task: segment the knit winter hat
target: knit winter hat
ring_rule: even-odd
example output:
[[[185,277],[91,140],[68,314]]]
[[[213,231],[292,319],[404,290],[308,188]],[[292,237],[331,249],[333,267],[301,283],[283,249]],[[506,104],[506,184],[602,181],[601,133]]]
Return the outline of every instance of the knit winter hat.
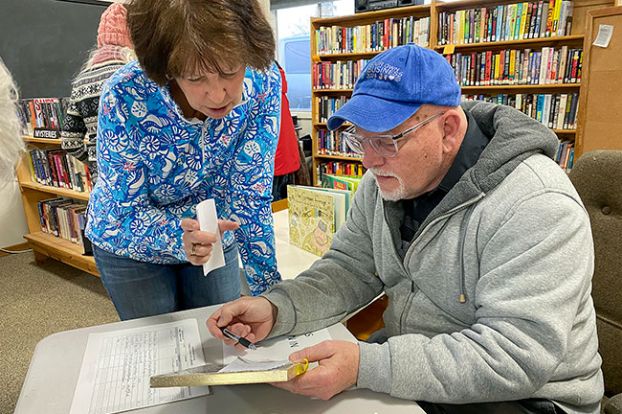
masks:
[[[124,5],[117,3],[113,3],[102,13],[98,29],[97,44],[99,48],[105,45],[113,45],[133,48],[127,24],[127,10]]]

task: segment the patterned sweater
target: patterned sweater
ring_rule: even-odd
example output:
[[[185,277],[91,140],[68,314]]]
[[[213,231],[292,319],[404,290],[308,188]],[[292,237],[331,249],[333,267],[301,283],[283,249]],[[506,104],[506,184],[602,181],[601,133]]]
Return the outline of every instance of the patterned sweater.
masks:
[[[97,181],[96,148],[97,120],[99,100],[103,83],[117,70],[126,63],[122,61],[114,60],[93,66],[80,72],[73,82],[71,95],[66,115],[63,124],[61,134],[61,147],[71,155],[83,162],[87,163],[93,184]]]
[[[131,62],[114,74],[104,86],[101,98],[97,139],[99,179],[90,197],[86,234],[96,246],[114,254],[150,263],[173,264],[187,261],[182,242],[181,218],[195,216],[196,203],[214,197],[219,218],[237,221],[241,228],[223,235],[223,248],[237,241],[248,283],[253,294],[258,294],[280,280],[275,257],[273,224],[270,204],[275,152],[278,138],[281,82],[276,66],[264,72],[247,69],[244,81],[242,100],[224,119],[186,120],[172,98],[168,87],[160,87],[147,77],[137,62]]]

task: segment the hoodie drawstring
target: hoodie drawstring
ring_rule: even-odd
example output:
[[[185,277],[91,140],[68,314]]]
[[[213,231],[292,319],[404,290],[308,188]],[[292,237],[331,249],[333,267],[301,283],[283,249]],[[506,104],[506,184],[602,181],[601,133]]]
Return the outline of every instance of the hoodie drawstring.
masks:
[[[464,269],[465,267],[465,249],[466,229],[471,216],[473,212],[473,208],[469,208],[465,213],[461,224],[461,228],[464,229],[462,236],[459,241],[459,251],[461,256],[460,261],[460,284],[459,291],[458,302],[462,304],[466,303],[467,299],[465,290],[466,278]]]

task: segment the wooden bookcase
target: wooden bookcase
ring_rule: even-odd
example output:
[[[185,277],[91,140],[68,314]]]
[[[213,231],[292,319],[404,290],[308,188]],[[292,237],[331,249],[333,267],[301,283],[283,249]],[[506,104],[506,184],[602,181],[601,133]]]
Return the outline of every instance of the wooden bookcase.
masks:
[[[619,6],[600,9],[592,11],[588,14],[586,35],[584,45],[584,71],[585,75],[582,82],[579,106],[579,123],[577,131],[577,146],[583,153],[597,149],[622,149],[622,142],[619,131],[622,126],[622,100],[619,83],[622,78],[622,19],[622,1]],[[612,25],[614,29],[609,44],[606,48],[593,45],[594,41],[598,36],[600,25]]]
[[[64,239],[42,232],[37,203],[42,200],[54,197],[65,197],[78,200],[88,201],[90,193],[43,185],[33,181],[29,165],[29,155],[25,154],[17,170],[17,176],[21,191],[24,210],[29,233],[23,236],[29,243],[35,254],[35,260],[39,263],[51,258],[80,269],[93,275],[99,276],[93,256],[82,256],[81,246]],[[28,146],[43,148],[60,148],[61,141],[57,139],[50,139],[23,137]]]
[[[435,0],[429,4],[418,6],[401,7],[379,11],[362,13],[349,16],[311,19],[311,54],[312,66],[323,62],[352,61],[362,59],[370,59],[381,51],[368,51],[356,53],[320,53],[317,47],[318,39],[317,30],[334,26],[350,28],[356,26],[367,25],[390,18],[402,19],[411,16],[417,19],[429,16],[429,38],[427,47],[431,48],[442,54],[490,51],[498,51],[504,49],[528,49],[536,50],[546,47],[558,48],[564,46],[579,48],[584,47],[584,36],[588,11],[613,6],[613,0],[573,0],[572,30],[570,34],[562,36],[461,44],[448,47],[439,44],[440,16],[444,12],[522,3],[516,0],[461,0],[447,3]],[[324,96],[348,99],[352,92],[351,88],[324,89],[314,88],[312,83],[312,132],[313,154],[313,184],[318,185],[318,168],[320,164],[335,161],[361,162],[359,158],[320,153],[319,137],[326,129],[326,123],[320,121],[320,101]],[[577,93],[581,102],[581,83],[556,83],[554,84],[472,86],[462,86],[462,95],[479,95],[496,96],[500,94],[514,95],[519,94],[562,94]],[[576,129],[553,129],[560,139],[574,142]],[[575,149],[575,159],[580,155],[581,146]]]

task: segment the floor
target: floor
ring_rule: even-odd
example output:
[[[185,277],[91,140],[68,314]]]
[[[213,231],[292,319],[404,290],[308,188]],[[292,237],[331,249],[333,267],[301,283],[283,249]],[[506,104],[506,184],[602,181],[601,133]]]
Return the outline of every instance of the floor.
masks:
[[[117,314],[102,285],[99,278],[53,260],[49,260],[41,265],[35,264],[33,253],[25,253],[0,257],[0,333],[0,382],[2,389],[0,396],[0,414],[13,413],[36,344],[45,337],[56,332],[118,321]]]

